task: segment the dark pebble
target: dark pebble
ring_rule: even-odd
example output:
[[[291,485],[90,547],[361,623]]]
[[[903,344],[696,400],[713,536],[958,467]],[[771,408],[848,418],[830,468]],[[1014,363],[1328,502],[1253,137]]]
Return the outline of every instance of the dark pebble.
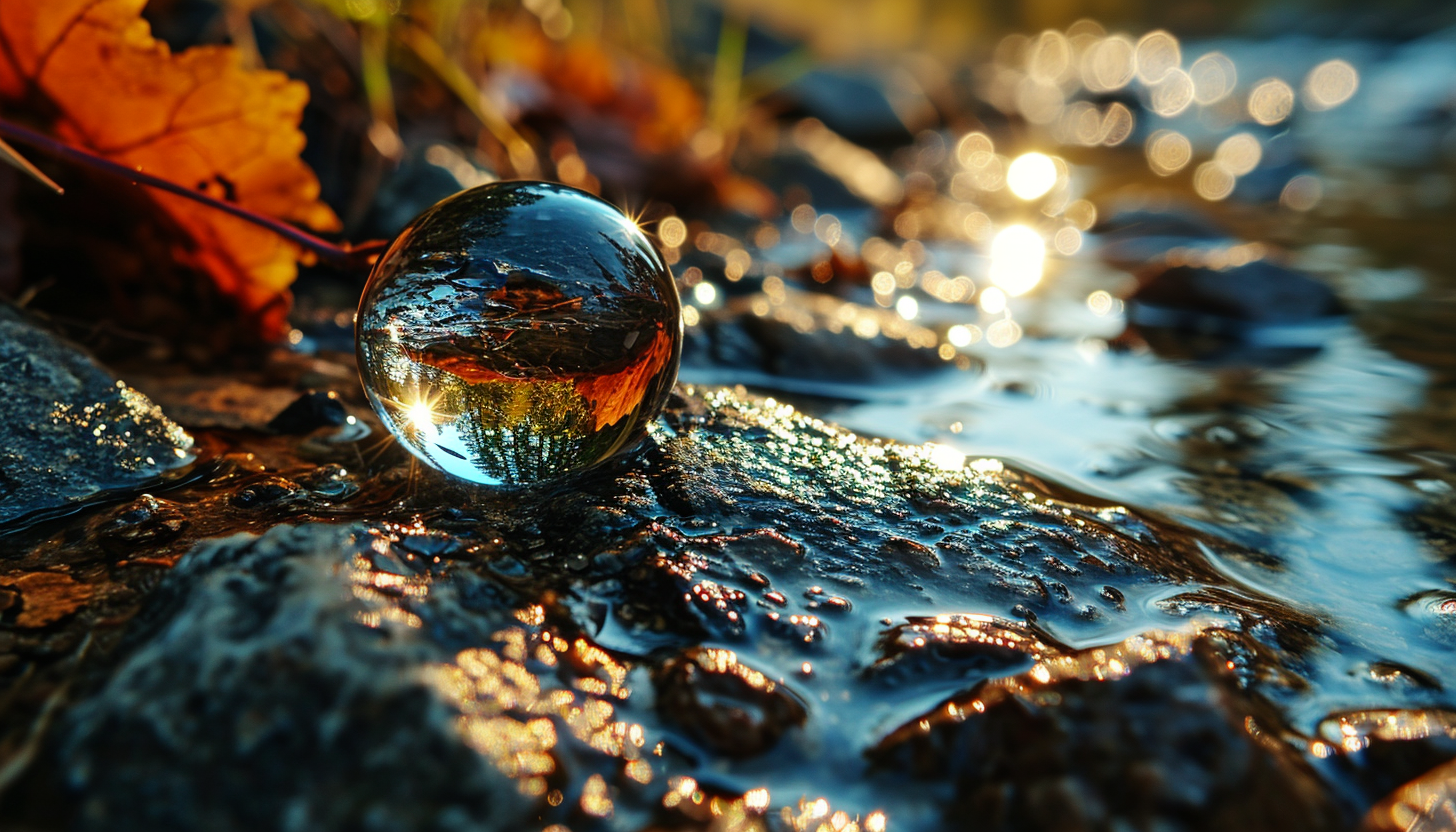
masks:
[[[345,407],[335,391],[309,391],[298,398],[268,422],[267,428],[278,433],[294,435],[307,434],[318,428],[340,426],[346,423],[348,415]]]

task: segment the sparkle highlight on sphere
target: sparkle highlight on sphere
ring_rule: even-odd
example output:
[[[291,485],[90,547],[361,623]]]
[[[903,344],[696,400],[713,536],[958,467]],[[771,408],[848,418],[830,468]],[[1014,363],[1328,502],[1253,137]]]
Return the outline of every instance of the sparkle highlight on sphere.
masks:
[[[676,378],[682,339],[681,305],[673,279],[661,256],[634,222],[608,203],[582,191],[550,183],[516,181],[484,185],[450,197],[425,212],[396,239],[377,264],[363,293],[355,328],[360,373],[369,401],[396,439],[429,466],[469,481],[492,486],[521,486],[567,478],[635,446],[665,401]]]

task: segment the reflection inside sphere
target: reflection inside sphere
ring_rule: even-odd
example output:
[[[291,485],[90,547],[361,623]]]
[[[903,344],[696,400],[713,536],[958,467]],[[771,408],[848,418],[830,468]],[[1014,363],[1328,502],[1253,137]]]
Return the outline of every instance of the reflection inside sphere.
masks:
[[[374,270],[362,297],[357,326],[357,349],[365,391],[386,425],[405,446],[432,466],[470,481],[491,485],[523,485],[570,476],[635,445],[664,403],[676,378],[682,339],[679,298],[667,266],[639,228],[610,204],[578,190],[541,182],[504,182],[467,190],[430,208],[396,239]]]

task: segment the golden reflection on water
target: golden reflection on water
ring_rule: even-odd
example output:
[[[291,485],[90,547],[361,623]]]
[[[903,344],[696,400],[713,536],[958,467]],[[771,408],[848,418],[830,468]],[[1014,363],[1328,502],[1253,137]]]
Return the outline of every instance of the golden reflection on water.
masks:
[[[882,740],[882,744],[897,742],[908,734],[929,732],[937,724],[964,721],[1013,696],[1033,703],[1046,695],[1055,696],[1054,685],[1066,681],[1108,681],[1122,678],[1141,665],[1187,656],[1204,625],[1194,622],[1187,631],[1148,631],[1109,645],[1074,651],[1045,641],[1025,624],[985,614],[943,614],[932,617],[918,618],[896,628],[894,638],[902,651],[922,650],[930,646],[948,647],[977,645],[1013,650],[1034,660],[1032,667],[1024,672],[986,680],[963,695],[953,697],[918,719],[907,723]],[[895,663],[898,653],[878,662],[876,667]]]
[[[1120,102],[1099,103],[1079,99],[1083,90],[1099,95],[1137,87],[1150,119],[1171,120],[1202,112],[1209,124],[1247,123],[1273,127],[1289,120],[1298,102],[1315,111],[1341,106],[1358,92],[1360,72],[1345,59],[1326,60],[1309,70],[1298,94],[1287,80],[1271,76],[1241,88],[1236,64],[1224,53],[1212,50],[1185,66],[1182,43],[1169,32],[1158,30],[1136,37],[1122,33],[1107,33],[1099,23],[1083,19],[1061,32],[1049,30],[1036,36],[1012,35],[1003,39],[995,50],[995,66],[982,85],[981,94],[997,108],[1044,129],[1049,138],[1066,145],[1117,146],[1137,129],[1138,116]],[[1199,196],[1212,202],[1229,198],[1239,178],[1252,172],[1264,156],[1260,141],[1247,131],[1230,136],[1212,158],[1202,158],[1185,131],[1154,124],[1143,147],[1150,168],[1160,176],[1172,176],[1191,168],[1191,188]],[[986,192],[1000,187],[1003,170],[992,139],[977,131],[963,136],[957,149],[965,186],[953,179],[951,193],[958,199],[972,199],[972,186]],[[1290,181],[1279,202],[1287,208],[1305,212],[1318,203],[1321,193],[1318,179],[1303,173],[1304,179]]]
[[[1361,828],[1370,832],[1448,832],[1456,828],[1456,761],[1450,761],[1439,766],[1399,788],[1367,813]]]
[[[662,807],[677,811],[696,821],[708,823],[715,832],[764,832],[770,828],[790,830],[794,832],[887,832],[889,819],[883,811],[873,811],[861,816],[834,809],[827,798],[801,797],[793,807],[785,806],[775,813],[777,823],[769,823],[770,793],[767,788],[756,788],[735,799],[709,795],[691,776],[677,776],[667,779],[668,788],[662,799]]]
[[[549,776],[556,772],[556,751],[560,730],[602,753],[623,760],[622,773],[640,783],[651,782],[651,767],[643,763],[645,736],[641,725],[615,719],[615,701],[625,700],[631,692],[625,685],[627,668],[582,638],[569,642],[549,630],[526,628],[539,625],[544,612],[536,606],[517,614],[528,627],[510,627],[492,635],[497,648],[473,648],[461,651],[452,663],[427,667],[423,679],[461,714],[457,727],[465,741],[516,782],[524,795],[546,796]],[[526,666],[531,661],[551,666],[568,657],[581,676],[574,681],[575,689],[542,689],[541,677]],[[583,811],[603,818],[611,813],[611,799],[599,776],[595,787],[590,779],[581,797]]]

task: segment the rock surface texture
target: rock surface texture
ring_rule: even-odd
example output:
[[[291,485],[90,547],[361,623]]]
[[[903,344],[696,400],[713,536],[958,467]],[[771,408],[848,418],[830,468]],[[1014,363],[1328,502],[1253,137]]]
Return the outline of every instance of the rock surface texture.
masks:
[[[1320,619],[1229,578],[1225,565],[1257,556],[1238,545],[947,447],[871,440],[742,390],[680,387],[642,449],[556,491],[486,493],[422,470],[366,430],[358,390],[341,392],[346,419],[298,437],[265,429],[205,429],[207,461],[155,493],[10,531],[0,594],[0,679],[8,707],[0,724],[0,789],[5,817],[28,829],[571,830],[721,829],[808,830],[1341,828],[1394,788],[1443,760],[1443,709],[1350,712],[1338,634]],[[1379,768],[1350,765],[1340,751],[1355,741],[1381,755]],[[1442,694],[1416,691],[1405,700],[1439,706]]]
[[[29,516],[53,512],[105,492],[122,492],[147,486],[168,471],[191,461],[192,439],[147,399],[100,367],[79,348],[51,335],[8,307],[0,305],[0,376],[5,379],[5,395],[0,397],[0,526]]]

